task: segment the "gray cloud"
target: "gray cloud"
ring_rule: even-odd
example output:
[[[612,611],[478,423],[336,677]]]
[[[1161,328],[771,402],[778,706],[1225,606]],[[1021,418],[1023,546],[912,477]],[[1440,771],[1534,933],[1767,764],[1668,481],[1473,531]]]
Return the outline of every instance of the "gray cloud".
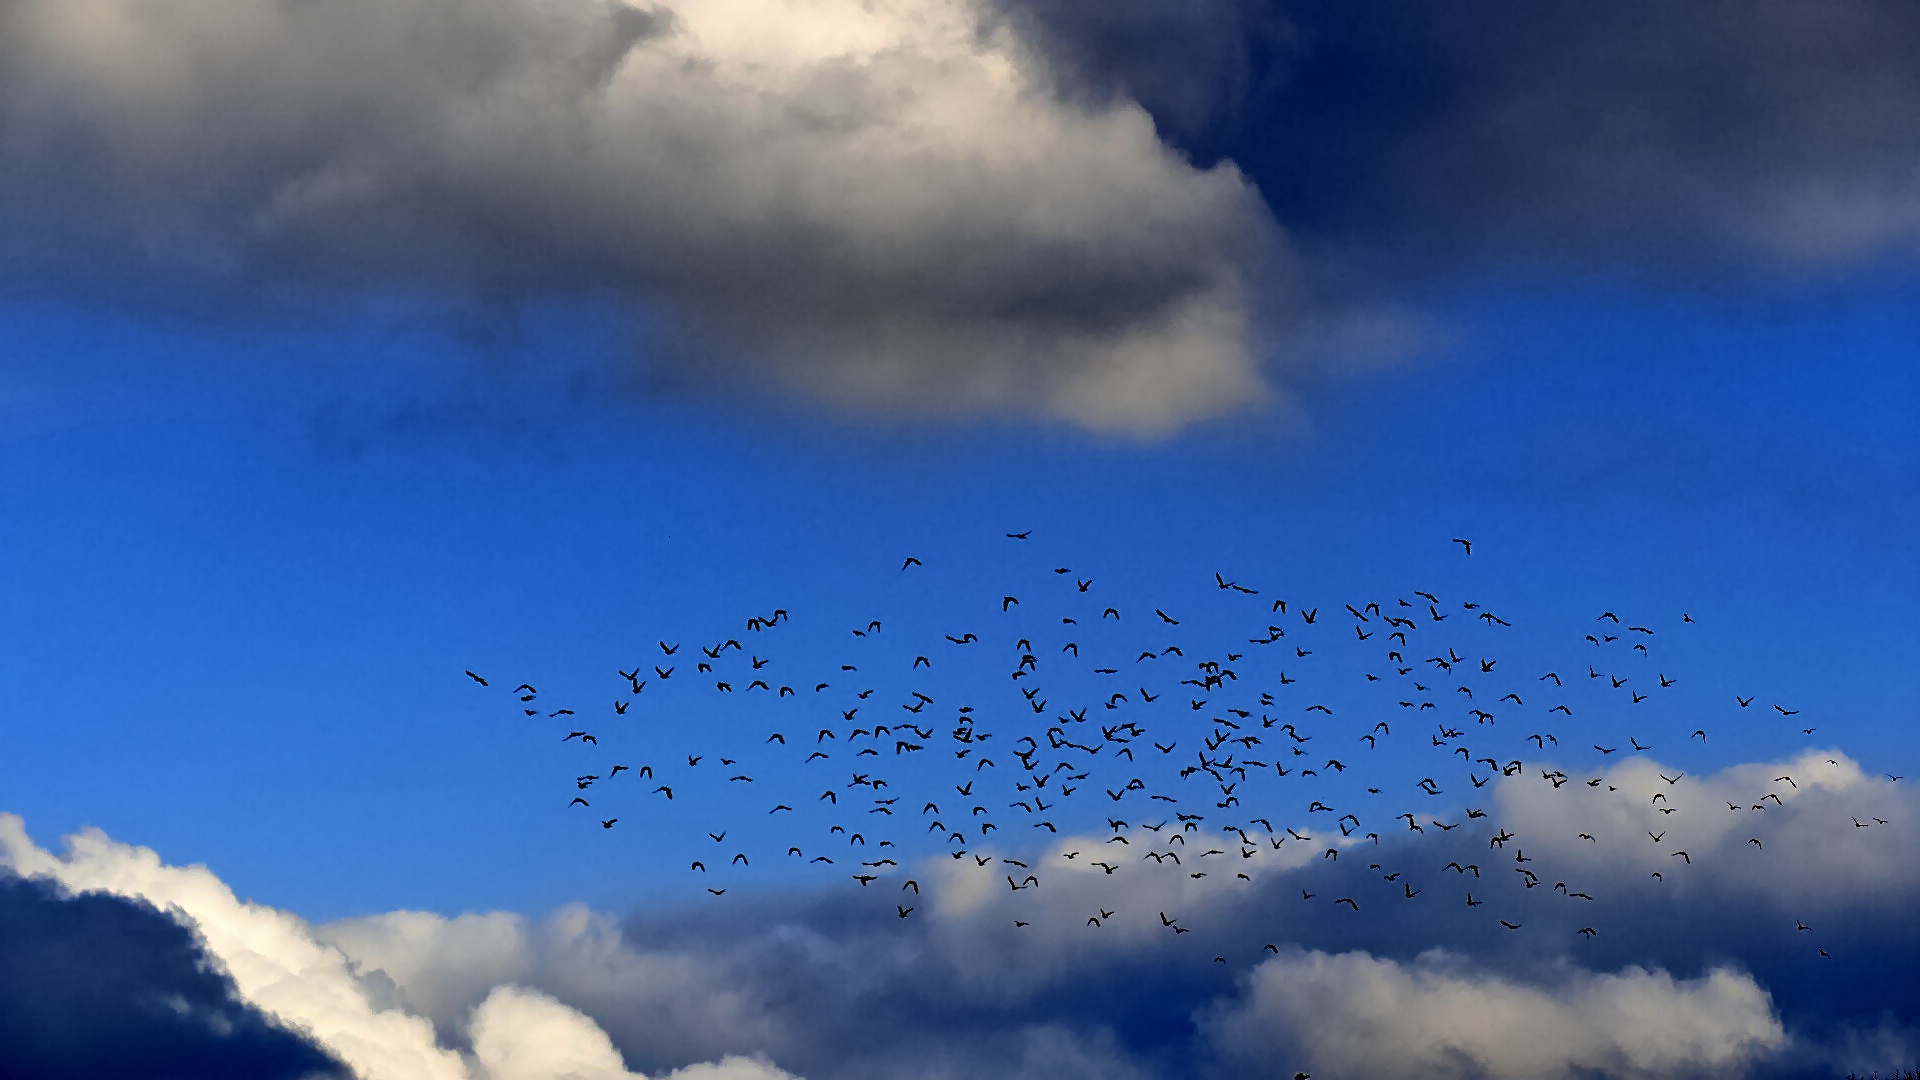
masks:
[[[688,379],[768,381],[814,399],[857,408],[945,413],[1015,412],[1119,432],[1154,433],[1258,399],[1263,389],[1254,354],[1263,283],[1278,234],[1256,192],[1229,163],[1199,170],[1159,141],[1149,115],[1127,100],[1069,103],[1053,92],[1047,68],[1009,27],[984,25],[967,0],[753,4],[705,0],[642,9],[600,0],[474,4],[438,0],[76,5],[20,0],[0,8],[0,163],[13,179],[0,227],[0,276],[19,288],[211,297],[211,305],[332,305],[381,287],[508,303],[573,292],[604,293],[679,332],[654,361]]]
[[[1386,280],[1431,282],[1470,266],[1499,269],[1517,258],[1564,273],[1571,265],[1691,282],[1843,271],[1885,257],[1910,266],[1920,242],[1920,12],[1899,4],[1701,3],[1678,8],[1650,3],[1430,6],[1414,4],[1316,5],[1213,0],[1168,13],[1149,3],[1122,3],[1123,19],[1092,0],[1005,5],[1024,14],[1071,85],[1133,93],[1196,154],[1230,157],[1248,171],[1308,255],[1310,284],[1377,298]]]
[[[10,182],[0,213],[0,289],[210,319],[335,313],[407,295],[491,326],[548,299],[602,298],[646,330],[627,376],[641,385],[764,395],[880,416],[1017,416],[1146,436],[1283,396],[1298,377],[1376,353],[1417,354],[1435,340],[1419,297],[1470,272],[1598,270],[1707,287],[1911,264],[1920,239],[1920,17],[1910,5],[1730,4],[1497,7],[1053,0],[625,4],[615,0],[108,2],[13,1],[0,6],[0,163]]]

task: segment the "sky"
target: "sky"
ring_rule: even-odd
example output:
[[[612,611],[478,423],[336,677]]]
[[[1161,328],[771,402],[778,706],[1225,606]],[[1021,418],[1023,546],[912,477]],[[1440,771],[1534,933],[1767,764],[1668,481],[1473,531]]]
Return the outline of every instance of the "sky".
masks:
[[[1833,1077],[1920,1067],[1920,795],[1920,630],[1920,16],[1895,4],[1302,6],[1260,1],[710,0],[241,0],[0,3],[0,717],[0,1055],[29,1076],[247,1076],[549,1080],[931,1077]]]

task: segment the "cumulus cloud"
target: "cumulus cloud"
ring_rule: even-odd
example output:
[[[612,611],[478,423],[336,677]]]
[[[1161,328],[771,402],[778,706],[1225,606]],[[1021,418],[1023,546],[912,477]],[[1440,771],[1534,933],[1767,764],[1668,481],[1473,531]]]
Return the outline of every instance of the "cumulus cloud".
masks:
[[[335,311],[404,294],[490,314],[549,299],[606,298],[644,329],[635,382],[765,392],[877,415],[1016,415],[1147,436],[1283,395],[1288,374],[1350,364],[1351,341],[1332,360],[1314,353],[1327,328],[1397,326],[1389,356],[1443,344],[1408,302],[1469,269],[1583,266],[1723,284],[1730,274],[1797,275],[1914,259],[1920,238],[1920,16],[1908,5],[1544,3],[1486,18],[1413,6],[1285,5],[1257,0],[1003,0],[485,0],[185,0],[17,0],[0,7],[0,162],[11,182],[0,216],[0,288],[228,319],[239,313]]]
[[[1489,18],[1419,7],[1129,0],[678,0],[327,0],[293,5],[262,0],[17,0],[0,7],[0,157],[11,183],[0,213],[0,288],[228,319],[237,313],[334,311],[405,294],[491,315],[548,299],[606,298],[644,329],[634,382],[764,392],[880,416],[1008,414],[1146,436],[1284,395],[1288,375],[1351,364],[1354,350],[1416,355],[1445,341],[1408,303],[1469,270],[1581,266],[1715,284],[1753,273],[1790,277],[1915,258],[1920,235],[1920,17],[1910,5],[1543,3]],[[1388,326],[1394,341],[1339,341],[1335,358],[1315,354],[1327,328]]]
[[[59,857],[34,845],[17,816],[0,814],[0,865],[20,874],[52,880],[67,888],[142,899],[160,908],[182,912],[232,976],[239,996],[264,1012],[306,1031],[366,1080],[462,1080],[464,1073],[458,1057],[435,1046],[430,1027],[422,1020],[398,1011],[374,1009],[351,975],[345,957],[314,942],[300,919],[285,912],[241,901],[207,868],[167,866],[154,851],[115,843],[93,830],[70,838],[67,855]]]
[[[449,917],[429,912],[403,911],[338,921],[314,928],[315,937],[349,957],[363,977],[391,985],[396,1002],[410,1012],[430,1019],[443,1040],[466,1040],[469,1017],[511,1006],[487,1003],[498,986],[533,986],[578,1010],[608,1020],[636,1068],[666,1070],[694,1061],[780,1048],[790,1040],[780,1015],[752,984],[724,979],[708,955],[672,947],[638,951],[626,943],[617,919],[574,904],[541,919],[500,912]]]
[[[629,1071],[609,1036],[588,1017],[541,992],[514,986],[496,987],[474,1012],[470,1027],[473,1055],[485,1080],[644,1080]],[[735,1056],[713,1063],[699,1063],[675,1070],[663,1080],[780,1080],[788,1075],[761,1060]]]
[[[1429,1019],[1428,1026],[1369,1065],[1384,1074],[1681,1076],[1765,1075],[1898,1064],[1915,1033],[1899,1019],[1920,1003],[1903,980],[1920,947],[1900,915],[1918,853],[1900,822],[1920,811],[1909,794],[1836,752],[1814,752],[1782,762],[1748,764],[1667,785],[1680,771],[1648,760],[1609,769],[1614,791],[1517,775],[1499,780],[1491,817],[1514,828],[1543,886],[1525,890],[1511,872],[1513,850],[1489,852],[1484,834],[1389,835],[1379,844],[1285,842],[1258,853],[1202,880],[1123,866],[1114,876],[1061,855],[1104,845],[1100,837],[1063,835],[1037,851],[1006,851],[1046,870],[1042,889],[1010,893],[1001,867],[939,857],[910,871],[924,888],[913,920],[893,919],[892,894],[776,893],[726,908],[637,914],[613,934],[605,917],[572,908],[545,921],[409,914],[335,923],[320,931],[365,965],[400,973],[401,994],[436,980],[440,959],[489,939],[522,981],[592,1015],[636,1062],[761,1050],[806,1076],[1047,1076],[1073,1066],[1091,1075],[1291,1074],[1295,1066],[1339,1076],[1364,1072],[1307,1030],[1363,1031],[1379,993]],[[1678,824],[1711,808],[1730,818],[1721,793],[1752,799],[1773,785],[1788,795],[1735,828],[1700,822],[1690,867],[1649,846],[1641,814]],[[436,990],[450,1016],[485,996],[490,975]],[[1671,817],[1643,809],[1652,787],[1680,792],[1686,803]],[[1791,872],[1803,850],[1826,843],[1817,884]],[[1524,1026],[1542,1033],[1529,1049],[1501,1052],[1503,1035]],[[1473,881],[1440,869],[1454,857],[1484,866]],[[1318,969],[1310,994],[1274,996]],[[1193,932],[1176,938],[1159,919],[1163,910]],[[506,919],[512,933],[480,932],[480,919]],[[1359,913],[1329,903],[1340,894],[1361,897]],[[1562,877],[1593,901],[1547,887]],[[643,1024],[679,1004],[674,1024]],[[1759,829],[1769,841],[1764,854],[1745,843]],[[1851,813],[1891,823],[1855,829]],[[1155,1030],[1146,1046],[1120,1032]],[[1400,896],[1406,882],[1423,891],[1416,903]],[[1085,921],[1104,910],[1116,913],[1097,929]],[[1371,863],[1402,873],[1390,884]],[[1791,771],[1801,788],[1772,782]]]
[[[1498,780],[1486,820],[1453,831],[1261,845],[1256,856],[1206,858],[1200,832],[1187,854],[1213,871],[1202,880],[1133,859],[1112,874],[1062,856],[1099,838],[1062,835],[1038,851],[1006,851],[1044,871],[1042,887],[1010,892],[1001,869],[938,856],[905,869],[923,888],[912,919],[895,918],[898,887],[749,890],[725,902],[615,916],[572,906],[549,914],[393,912],[311,926],[291,914],[239,901],[207,868],[166,866],[156,853],[83,832],[58,856],[33,845],[17,818],[0,818],[0,865],[75,890],[102,890],[176,913],[232,975],[235,995],[369,1078],[443,1076],[458,1080],[652,1077],[851,1080],[937,1075],[945,1080],[1222,1075],[1612,1076],[1791,1075],[1912,1065],[1920,932],[1907,911],[1914,886],[1916,794],[1829,750],[1687,778],[1650,760],[1613,762],[1598,786],[1515,775]],[[1692,863],[1673,858],[1643,828],[1651,790],[1675,793],[1668,828],[1686,831]],[[1510,826],[1541,886],[1523,887],[1512,850],[1489,848],[1487,833]],[[1451,858],[1480,866],[1472,878],[1441,868]],[[1192,932],[1173,934],[1160,912]]]
[[[576,292],[608,294],[678,332],[670,347],[674,377],[770,379],[819,400],[881,410],[1028,413],[1108,431],[1152,433],[1225,411],[1262,395],[1254,340],[1277,231],[1257,193],[1229,162],[1199,169],[1160,140],[1149,113],[1124,97],[1071,102],[1055,91],[1048,66],[1009,23],[986,18],[970,0],[691,0],[646,7],[605,0],[327,0],[317,3],[20,0],[0,10],[0,164],[15,178],[0,223],[0,277],[41,287],[151,292],[167,281],[245,305],[383,286],[503,300]]]
[[[1691,981],[1631,967],[1615,974],[1562,970],[1546,985],[1529,985],[1470,969],[1444,954],[1426,954],[1410,966],[1360,953],[1332,955],[1310,951],[1268,960],[1249,976],[1245,998],[1209,1022],[1231,1055],[1250,1063],[1273,1061],[1278,1053],[1332,1075],[1528,1078],[1592,1075],[1630,1077],[1740,1073],[1748,1063],[1784,1045],[1786,1036],[1765,992],[1747,975],[1720,969]]]
[[[1867,912],[1897,904],[1920,891],[1920,842],[1911,825],[1913,799],[1894,782],[1867,774],[1856,761],[1836,750],[1810,750],[1783,761],[1739,764],[1697,777],[1648,757],[1631,758],[1606,771],[1604,784],[1569,783],[1559,788],[1537,779],[1508,778],[1497,789],[1506,819],[1522,823],[1526,846],[1572,869],[1629,883],[1636,890],[1670,887],[1702,900],[1736,894],[1777,911],[1833,906]],[[1675,864],[1677,851],[1687,851],[1686,861]]]
[[[239,1000],[232,983],[188,928],[146,903],[102,894],[72,895],[46,881],[23,880],[0,869],[0,1057],[9,1078],[74,1080],[138,1075],[160,1079],[308,1080],[345,1076],[341,1066],[319,1047]]]
[[[193,931],[231,977],[234,993],[246,1005],[307,1036],[362,1080],[601,1080],[630,1077],[608,1038],[589,1018],[541,994],[496,984],[472,1014],[469,1030],[473,1052],[468,1057],[440,1045],[432,1022],[380,998],[395,987],[391,977],[362,969],[343,952],[316,939],[306,922],[287,912],[239,900],[208,868],[167,866],[153,850],[117,843],[95,830],[70,837],[64,856],[37,847],[16,815],[0,814],[0,870],[47,882],[64,889],[131,899],[171,913]],[[690,1068],[684,1080],[777,1080],[788,1075],[763,1062],[741,1059]],[[324,1065],[326,1058],[310,1052],[309,1059]],[[144,947],[132,942],[128,951],[137,955]]]

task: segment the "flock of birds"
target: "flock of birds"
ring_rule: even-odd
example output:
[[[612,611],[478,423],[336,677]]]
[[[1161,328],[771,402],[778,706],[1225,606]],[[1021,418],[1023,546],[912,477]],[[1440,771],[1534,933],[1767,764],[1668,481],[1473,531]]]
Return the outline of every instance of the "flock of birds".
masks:
[[[1496,822],[1481,805],[1496,777],[1591,789],[1640,804],[1663,823],[1679,812],[1684,771],[1645,791],[1526,762],[1526,754],[1561,757],[1590,742],[1600,770],[1671,737],[1704,744],[1708,729],[1631,731],[1624,741],[1600,734],[1680,682],[1658,663],[1660,637],[1695,623],[1687,613],[1658,625],[1603,610],[1590,622],[1581,662],[1522,672],[1503,659],[1512,624],[1482,604],[1421,590],[1345,604],[1306,606],[1215,572],[1202,597],[1160,607],[1126,601],[1070,567],[1021,563],[1017,588],[973,605],[973,617],[896,649],[890,620],[870,618],[832,632],[847,643],[829,663],[806,663],[829,639],[788,651],[793,619],[784,607],[749,613],[718,641],[659,640],[618,677],[607,703],[589,710],[555,705],[528,680],[510,689],[522,717],[557,721],[556,738],[581,750],[564,791],[570,809],[601,831],[647,819],[694,791],[730,816],[703,826],[712,854],[690,860],[687,872],[716,901],[758,862],[774,858],[892,891],[894,918],[914,917],[922,888],[911,867],[943,856],[1016,895],[1040,890],[1053,864],[1106,877],[1150,873],[1245,887],[1267,867],[1368,861],[1370,888],[1300,889],[1300,900],[1358,912],[1380,903],[1461,903],[1512,933],[1524,930],[1512,897],[1543,888],[1571,903],[1592,903],[1591,889],[1548,878],[1522,846],[1523,822]],[[1383,831],[1412,840],[1472,837],[1441,867],[1383,866],[1420,845],[1380,845]],[[1689,872],[1696,858],[1656,826],[1643,841],[1663,857],[1655,881]],[[1727,811],[1762,815],[1798,787],[1786,774]],[[1176,937],[1192,932],[1178,912],[1132,913]],[[1763,712],[1811,736],[1797,709],[1769,702]],[[1104,902],[1083,914],[1090,930],[1109,925],[1117,912]],[[894,572],[905,590],[926,567],[911,555]],[[1368,763],[1394,742],[1400,772]],[[1741,693],[1725,706],[1744,717],[1757,698]],[[1580,939],[1596,937],[1600,920],[1576,919]],[[468,670],[472,683],[501,692],[494,678]],[[1005,534],[1021,556],[1030,532]]]

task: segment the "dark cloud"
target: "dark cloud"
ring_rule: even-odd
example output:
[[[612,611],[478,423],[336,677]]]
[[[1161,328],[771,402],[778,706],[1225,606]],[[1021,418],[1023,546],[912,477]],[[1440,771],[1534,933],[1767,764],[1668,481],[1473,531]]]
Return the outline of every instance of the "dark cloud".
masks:
[[[1763,3],[1451,5],[1207,3],[1110,22],[1107,3],[1049,0],[1029,6],[1053,57],[1083,85],[1130,89],[1180,142],[1203,157],[1229,156],[1251,174],[1279,220],[1311,256],[1310,281],[1351,287],[1346,275],[1434,280],[1468,265],[1491,270],[1519,257],[1538,267],[1585,267],[1695,279],[1837,271],[1888,257],[1910,264],[1920,245],[1920,15],[1912,5]],[[1210,125],[1193,123],[1195,99],[1211,100]]]
[[[1198,0],[1174,5],[1148,0],[1004,0],[993,9],[1044,50],[1065,92],[1094,100],[1122,96],[1147,107],[1161,128],[1185,144],[1205,146],[1208,140],[1259,122],[1249,110],[1265,102],[1279,87],[1298,44],[1295,28],[1279,6],[1259,0]]]
[[[194,1080],[347,1077],[344,1069],[310,1040],[277,1024],[236,997],[233,984],[188,928],[145,902],[98,893],[67,894],[47,882],[21,878],[0,869],[0,1073],[17,1080],[146,1077],[155,1080]]]

